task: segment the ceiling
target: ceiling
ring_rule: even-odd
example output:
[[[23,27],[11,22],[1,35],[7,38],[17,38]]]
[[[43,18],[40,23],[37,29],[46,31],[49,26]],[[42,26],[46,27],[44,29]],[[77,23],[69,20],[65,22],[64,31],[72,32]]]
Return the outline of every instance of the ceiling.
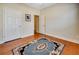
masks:
[[[25,4],[33,8],[40,10],[48,7],[55,4],[56,3],[27,3]]]

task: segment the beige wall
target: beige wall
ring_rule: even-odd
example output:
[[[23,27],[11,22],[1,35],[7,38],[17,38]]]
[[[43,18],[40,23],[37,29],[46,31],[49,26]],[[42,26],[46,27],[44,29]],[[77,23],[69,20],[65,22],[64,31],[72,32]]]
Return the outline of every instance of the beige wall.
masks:
[[[30,35],[32,35],[34,32],[34,15],[39,15],[40,13],[40,11],[29,7],[25,4],[9,4],[5,3],[7,4],[3,4],[3,16],[4,14],[3,19],[3,24],[4,22],[3,26],[4,25],[3,27],[4,29],[3,42],[7,41],[18,38],[19,37],[24,37]],[[26,22],[25,19],[25,14],[31,14],[31,22]],[[1,22],[2,22],[2,21],[1,20]],[[12,25],[9,25],[10,24]],[[16,25],[15,26],[15,24],[16,24]],[[15,29],[15,27],[16,27],[16,28]],[[1,42],[2,42],[2,41],[1,40]]]
[[[79,12],[77,4],[56,4],[48,8],[41,10],[40,17],[41,21],[40,19],[40,25],[41,23],[40,28],[40,32],[43,33],[42,29],[43,31],[44,29],[43,30],[44,24],[41,22],[44,20],[44,16],[46,16],[46,33],[51,35],[63,38],[70,40],[71,42],[72,40],[69,39],[73,39],[74,42],[75,41],[79,43],[79,29],[78,31],[79,27],[79,22],[78,24],[79,20],[79,17],[78,19],[79,15],[78,12]]]

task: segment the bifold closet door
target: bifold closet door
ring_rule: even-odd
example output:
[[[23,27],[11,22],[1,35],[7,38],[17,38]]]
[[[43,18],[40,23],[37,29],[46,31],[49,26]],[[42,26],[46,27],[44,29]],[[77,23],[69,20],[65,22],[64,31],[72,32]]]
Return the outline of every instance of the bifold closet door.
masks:
[[[22,23],[21,22],[22,18],[21,14],[22,15],[20,11],[13,9],[8,8],[4,10],[4,16],[5,14],[4,21],[4,36],[5,36],[4,40],[7,41],[19,38],[21,37],[21,31],[22,33],[21,29]]]

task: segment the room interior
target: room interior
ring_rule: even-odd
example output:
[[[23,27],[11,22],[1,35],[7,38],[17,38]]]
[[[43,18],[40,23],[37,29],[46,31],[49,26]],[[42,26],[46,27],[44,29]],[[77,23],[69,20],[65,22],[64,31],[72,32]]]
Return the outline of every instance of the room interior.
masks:
[[[25,4],[21,3],[0,3],[0,55],[16,55],[20,52],[17,52],[18,50],[23,51],[19,49],[20,48],[21,48],[27,45],[27,43],[30,44],[29,42],[35,41],[34,42],[36,41],[33,40],[37,40],[37,42],[42,38],[46,38],[48,43],[53,41],[55,43],[60,45],[59,48],[60,46],[59,50],[55,51],[52,51],[51,55],[79,55],[79,25],[78,27],[79,23],[79,4],[77,3],[23,3]],[[39,47],[36,49],[40,51],[43,49],[47,51],[48,51],[47,48],[44,47],[47,45],[42,44],[40,45],[39,43]],[[32,52],[32,53],[36,53],[39,52],[35,50],[33,51]],[[43,52],[43,54],[44,54],[43,50],[40,54]],[[46,51],[45,55],[47,53]],[[62,46],[62,50],[61,48]],[[29,51],[28,49],[27,51]],[[43,41],[44,43],[44,40]],[[50,48],[50,45],[49,46]],[[31,52],[30,53],[31,55]]]

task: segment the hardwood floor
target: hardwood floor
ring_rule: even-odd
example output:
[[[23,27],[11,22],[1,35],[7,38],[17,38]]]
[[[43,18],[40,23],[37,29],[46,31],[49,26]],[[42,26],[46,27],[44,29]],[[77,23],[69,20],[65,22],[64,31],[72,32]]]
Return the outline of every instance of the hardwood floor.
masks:
[[[33,40],[35,40],[39,38],[44,37],[44,35],[42,34],[37,34],[30,36],[20,39],[12,41],[11,41],[7,43],[0,44],[0,55],[12,55],[12,49],[16,47],[27,43]],[[66,41],[62,39],[57,38],[46,35],[45,36],[47,39],[48,37],[48,40],[60,42],[64,44],[65,45],[63,51],[62,50],[62,55],[79,55],[79,44],[77,44],[72,42]]]

